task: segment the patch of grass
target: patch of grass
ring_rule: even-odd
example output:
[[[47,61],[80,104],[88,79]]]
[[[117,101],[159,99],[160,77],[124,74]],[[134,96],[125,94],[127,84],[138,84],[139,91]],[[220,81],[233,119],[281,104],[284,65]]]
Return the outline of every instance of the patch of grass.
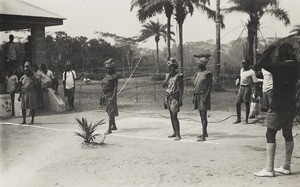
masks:
[[[118,96],[118,105],[120,109],[132,110],[132,111],[145,109],[150,110],[163,110],[163,102],[165,94],[165,90],[162,86],[162,81],[153,81],[151,76],[132,78],[130,80]],[[99,103],[98,101],[100,96],[101,90],[101,81],[93,80],[93,84],[88,85],[80,82],[81,81],[76,82],[75,104],[77,105],[76,108],[82,111],[87,110],[95,110],[100,109]],[[212,106],[212,110],[219,111],[235,111],[236,92],[236,88],[234,86],[234,82],[229,82],[221,86],[227,90],[225,91],[212,91],[212,96],[211,100]],[[184,90],[182,111],[188,111],[193,110],[192,98],[194,89],[193,84],[186,84]],[[127,79],[119,79],[119,83],[118,87],[119,91],[123,86]]]

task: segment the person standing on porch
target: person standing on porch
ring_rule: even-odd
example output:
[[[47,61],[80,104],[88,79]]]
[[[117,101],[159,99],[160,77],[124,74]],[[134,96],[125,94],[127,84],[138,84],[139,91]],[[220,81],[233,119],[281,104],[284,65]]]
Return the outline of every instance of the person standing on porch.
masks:
[[[14,41],[14,35],[10,34],[9,37],[9,42],[5,43],[4,46],[5,64],[5,70],[6,72],[9,68],[16,69],[17,67],[17,62],[18,46]]]

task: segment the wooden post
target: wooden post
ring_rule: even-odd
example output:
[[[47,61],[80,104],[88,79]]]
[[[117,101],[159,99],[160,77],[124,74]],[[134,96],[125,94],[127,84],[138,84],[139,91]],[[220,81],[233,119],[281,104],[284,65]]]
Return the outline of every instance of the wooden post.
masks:
[[[138,103],[139,102],[138,97],[138,86],[137,82],[138,84],[137,79],[136,77],[135,79],[136,87],[135,85],[136,89],[136,102]]]
[[[156,101],[156,80],[154,80],[154,101]]]

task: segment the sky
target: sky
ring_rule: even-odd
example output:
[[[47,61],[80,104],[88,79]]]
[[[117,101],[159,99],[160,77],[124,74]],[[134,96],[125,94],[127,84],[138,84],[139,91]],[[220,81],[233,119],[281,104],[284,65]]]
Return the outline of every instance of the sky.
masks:
[[[27,2],[35,5],[66,18],[63,25],[45,28],[47,33],[53,33],[56,31],[64,31],[69,35],[73,37],[78,36],[85,36],[90,39],[99,37],[95,34],[95,31],[114,33],[120,36],[128,37],[137,36],[142,28],[142,23],[139,22],[137,16],[137,8],[130,12],[130,6],[131,0],[23,0]],[[288,27],[285,27],[283,23],[270,16],[265,16],[261,21],[261,31],[264,38],[277,36],[278,37],[288,36],[294,25],[300,24],[300,12],[298,9],[300,6],[300,0],[279,0],[281,7],[288,11],[290,17],[291,23]],[[188,15],[184,23],[183,32],[183,41],[187,42],[206,41],[211,39],[215,40],[215,24],[213,20],[208,20],[206,14],[196,9],[192,17]],[[247,33],[243,26],[247,21],[247,16],[240,13],[233,13],[229,14],[225,14],[225,22],[226,28],[221,31],[221,42],[226,43],[241,36],[245,37]],[[148,41],[139,45],[141,47],[156,48],[154,38],[149,38]],[[172,19],[172,30],[178,35],[178,28],[175,19]],[[166,19],[164,15],[160,15],[152,19],[155,21],[159,19],[161,23],[166,23]],[[227,0],[221,0],[221,8],[229,7],[230,5]],[[0,36],[2,40],[9,37],[2,32]],[[215,1],[211,0],[211,9],[215,9]],[[166,45],[162,39],[160,45],[162,48]],[[178,36],[175,40],[178,41]]]

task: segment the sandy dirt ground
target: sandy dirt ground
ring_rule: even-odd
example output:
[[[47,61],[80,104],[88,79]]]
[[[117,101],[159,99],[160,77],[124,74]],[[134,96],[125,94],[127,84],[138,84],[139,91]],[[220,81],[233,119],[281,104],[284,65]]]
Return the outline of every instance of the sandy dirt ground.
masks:
[[[0,186],[26,187],[61,186],[67,187],[82,186],[284,186],[300,186],[300,136],[295,137],[295,146],[292,167],[293,174],[289,176],[278,175],[273,178],[257,178],[252,173],[265,167],[266,153],[265,127],[261,124],[243,124],[233,125],[234,116],[220,123],[216,123],[234,114],[231,112],[214,111],[210,113],[208,130],[209,134],[208,141],[201,143],[196,142],[196,136],[200,134],[201,128],[197,112],[185,113],[183,112],[179,114],[181,125],[182,140],[177,142],[166,137],[171,133],[171,126],[167,111],[149,111],[145,110],[130,112],[120,111],[120,116],[116,119],[118,130],[111,135],[106,136],[105,145],[86,147],[81,145],[82,139],[74,134],[78,127],[75,121],[75,117],[85,117],[90,121],[97,121],[104,118],[107,122],[107,117],[104,111],[96,111],[67,113],[56,115],[39,114],[36,118],[36,124],[32,126],[26,125],[19,125],[21,118],[0,119],[1,172]],[[280,166],[284,159],[284,141],[280,131],[277,136],[277,146],[275,162],[275,166]],[[107,125],[98,127],[98,131],[102,133],[106,131]],[[294,133],[300,132],[299,126],[294,128]],[[103,139],[103,135],[96,139],[97,143]]]

